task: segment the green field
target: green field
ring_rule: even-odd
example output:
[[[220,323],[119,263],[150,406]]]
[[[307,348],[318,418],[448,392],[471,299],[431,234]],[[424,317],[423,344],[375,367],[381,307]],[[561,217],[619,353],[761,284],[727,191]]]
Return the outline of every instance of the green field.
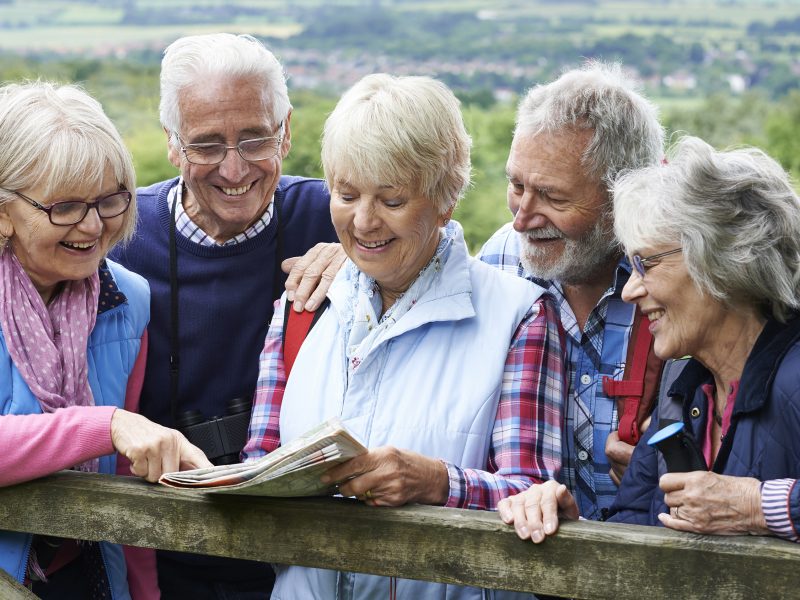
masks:
[[[473,185],[455,215],[463,222],[468,243],[474,250],[510,216],[505,204],[504,168],[513,129],[514,109],[519,94],[589,56],[622,61],[643,79],[645,93],[659,105],[668,136],[680,131],[700,136],[719,147],[745,143],[761,146],[800,178],[800,31],[750,35],[754,23],[767,29],[782,19],[793,21],[800,17],[800,0],[702,1],[674,0],[650,1],[499,1],[279,0],[224,2],[205,0],[137,0],[90,2],[0,0],[0,80],[45,79],[80,83],[99,100],[120,129],[134,157],[139,184],[144,185],[176,174],[167,160],[164,135],[158,123],[158,61],[164,47],[179,36],[216,31],[245,32],[264,37],[285,65],[294,109],[292,150],[285,163],[285,173],[320,177],[319,140],[324,120],[347,83],[368,72],[425,73],[442,79],[462,97],[465,122],[473,140]],[[666,76],[678,73],[696,77],[696,86],[679,89],[663,83]],[[731,90],[729,77],[740,77],[753,86],[742,94]]]

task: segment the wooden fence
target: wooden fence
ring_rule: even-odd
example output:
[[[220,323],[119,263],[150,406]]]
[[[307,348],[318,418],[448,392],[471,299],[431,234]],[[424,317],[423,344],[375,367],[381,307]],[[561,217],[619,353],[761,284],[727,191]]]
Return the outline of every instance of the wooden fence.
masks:
[[[129,478],[70,472],[64,472],[33,482],[0,489],[0,529],[92,540],[105,540],[134,545],[280,563],[294,564],[577,598],[723,599],[782,598],[797,597],[800,590],[800,546],[772,538],[696,536],[657,528],[590,522],[564,522],[558,534],[541,545],[521,541],[494,513],[418,506],[393,509],[368,507],[359,502],[342,498],[278,499],[213,495],[165,488]],[[0,599],[33,597],[7,576],[0,576]]]

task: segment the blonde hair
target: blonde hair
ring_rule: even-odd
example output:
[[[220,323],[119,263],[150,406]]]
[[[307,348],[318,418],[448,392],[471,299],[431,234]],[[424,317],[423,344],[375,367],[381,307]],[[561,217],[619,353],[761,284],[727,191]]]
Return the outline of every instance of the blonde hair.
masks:
[[[385,74],[373,74],[363,78],[344,94],[325,123],[322,141],[322,160],[325,177],[331,190],[335,180],[351,182],[375,182],[408,190],[432,201],[441,216],[454,208],[470,183],[470,152],[471,140],[464,127],[458,100],[449,88],[442,83],[427,77],[396,77]]]
[[[132,238],[136,222],[136,198],[135,175],[132,159],[119,133],[98,102],[77,86],[38,81],[19,84],[8,84],[0,87],[0,187],[14,192],[41,185],[46,198],[54,198],[62,191],[88,186],[101,186],[107,168],[111,170],[120,187],[132,192],[132,200],[121,227],[112,244]],[[16,197],[12,194],[0,190],[0,205]]]

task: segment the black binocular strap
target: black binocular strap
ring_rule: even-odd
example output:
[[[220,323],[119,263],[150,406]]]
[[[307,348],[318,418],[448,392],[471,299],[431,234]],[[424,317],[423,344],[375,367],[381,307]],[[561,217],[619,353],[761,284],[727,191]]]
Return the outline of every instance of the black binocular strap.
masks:
[[[170,404],[173,426],[177,423],[179,370],[180,366],[178,296],[179,291],[177,261],[176,230],[176,208],[178,200],[175,196],[170,212],[169,249],[170,275],[170,312],[171,316],[169,369],[170,375]],[[283,252],[283,229],[281,225],[280,210],[280,204],[276,193],[273,199],[273,217],[276,221],[276,252],[273,270],[272,304],[282,295],[282,284],[280,263]]]

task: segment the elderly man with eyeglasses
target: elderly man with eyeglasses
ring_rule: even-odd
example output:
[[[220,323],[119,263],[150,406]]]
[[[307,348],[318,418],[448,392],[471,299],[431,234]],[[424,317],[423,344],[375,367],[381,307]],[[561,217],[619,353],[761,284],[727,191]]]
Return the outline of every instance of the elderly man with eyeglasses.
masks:
[[[169,161],[181,171],[178,177],[138,190],[140,228],[132,243],[114,253],[116,260],[147,278],[152,289],[152,316],[149,328],[149,350],[140,412],[156,422],[186,430],[190,423],[215,435],[220,431],[219,452],[202,446],[213,462],[237,461],[249,418],[249,406],[258,376],[258,359],[273,311],[273,301],[281,295],[286,277],[281,270],[281,260],[305,254],[318,243],[337,241],[330,219],[328,192],[321,180],[281,175],[281,165],[291,146],[291,107],[281,64],[260,42],[247,35],[213,34],[180,38],[167,48],[162,63],[160,117],[167,139]],[[158,552],[159,581],[164,598],[268,598],[274,576],[268,564]],[[217,427],[209,419],[224,415],[231,427]]]

